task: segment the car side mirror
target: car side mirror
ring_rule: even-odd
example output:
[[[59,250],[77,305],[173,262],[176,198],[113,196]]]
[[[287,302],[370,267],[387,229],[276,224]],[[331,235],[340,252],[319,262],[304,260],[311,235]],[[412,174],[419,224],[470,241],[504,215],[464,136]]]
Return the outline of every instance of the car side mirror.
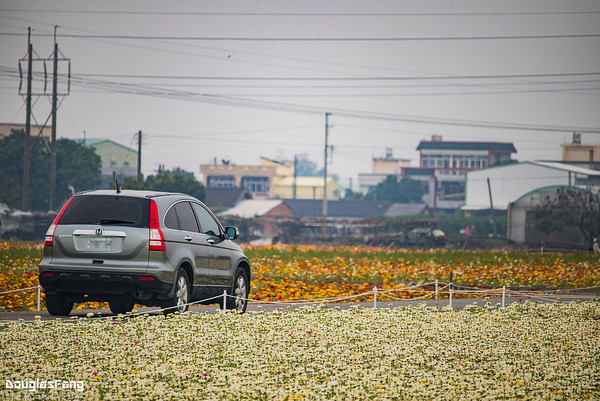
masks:
[[[233,226],[230,226],[225,228],[225,239],[234,240],[238,238],[239,238],[239,232],[238,228]]]

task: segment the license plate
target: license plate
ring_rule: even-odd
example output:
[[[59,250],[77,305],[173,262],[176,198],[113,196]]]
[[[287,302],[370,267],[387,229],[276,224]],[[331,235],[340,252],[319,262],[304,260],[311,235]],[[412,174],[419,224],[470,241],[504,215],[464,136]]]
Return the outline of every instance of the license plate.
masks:
[[[86,249],[93,250],[108,250],[112,249],[112,239],[110,238],[92,238],[87,240],[86,245]]]

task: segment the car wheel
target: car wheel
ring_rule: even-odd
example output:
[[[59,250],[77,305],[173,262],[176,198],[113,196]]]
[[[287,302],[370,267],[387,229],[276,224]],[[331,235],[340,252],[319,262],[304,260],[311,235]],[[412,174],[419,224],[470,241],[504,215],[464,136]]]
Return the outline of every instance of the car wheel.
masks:
[[[175,291],[173,297],[170,301],[166,306],[167,306],[163,311],[164,315],[177,312],[182,313],[187,311],[188,307],[190,292],[189,281],[187,274],[184,269],[179,269],[176,277],[175,284]]]
[[[249,281],[248,276],[246,272],[243,268],[238,268],[235,277],[232,289],[227,298],[227,309],[236,309],[240,313],[245,313],[247,306],[247,299],[249,292]]]
[[[134,301],[130,300],[123,300],[120,299],[116,300],[112,300],[108,302],[111,312],[115,314],[124,314],[132,311],[132,310],[134,306]]]
[[[48,311],[51,315],[64,316],[69,315],[74,305],[74,301],[61,294],[46,294],[46,306]]]

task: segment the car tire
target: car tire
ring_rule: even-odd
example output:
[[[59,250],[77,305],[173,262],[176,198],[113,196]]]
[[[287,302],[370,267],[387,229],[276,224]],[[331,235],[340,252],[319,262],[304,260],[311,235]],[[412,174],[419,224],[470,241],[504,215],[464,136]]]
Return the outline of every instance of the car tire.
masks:
[[[118,300],[114,300],[108,301],[109,307],[112,313],[117,314],[125,314],[132,311],[132,310],[134,306],[134,302],[133,300],[129,300],[117,299]]]
[[[69,315],[72,310],[74,303],[74,301],[68,298],[62,294],[46,294],[46,306],[48,311],[51,315],[60,316],[65,316]]]
[[[175,287],[173,297],[172,299],[168,301],[163,310],[163,314],[166,315],[177,312],[182,313],[188,310],[188,305],[190,297],[190,289],[188,276],[185,270],[179,269],[176,277],[174,285]]]
[[[250,285],[247,272],[242,268],[237,269],[232,289],[228,291],[227,304],[227,309],[234,309],[241,313],[245,313],[247,306],[247,300],[249,292]]]

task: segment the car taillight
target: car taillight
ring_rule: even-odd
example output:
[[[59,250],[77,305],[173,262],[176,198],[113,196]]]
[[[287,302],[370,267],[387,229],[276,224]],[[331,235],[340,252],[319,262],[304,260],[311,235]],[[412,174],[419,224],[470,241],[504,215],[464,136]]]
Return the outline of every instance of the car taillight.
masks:
[[[156,204],[154,200],[150,200],[150,218],[149,241],[149,251],[166,251],[164,237],[160,227],[157,208]]]
[[[71,197],[65,204],[61,209],[57,216],[55,218],[53,222],[49,227],[46,233],[45,238],[44,245],[47,246],[52,247],[53,245],[53,236],[59,221],[70,203],[72,201],[73,197]]]

